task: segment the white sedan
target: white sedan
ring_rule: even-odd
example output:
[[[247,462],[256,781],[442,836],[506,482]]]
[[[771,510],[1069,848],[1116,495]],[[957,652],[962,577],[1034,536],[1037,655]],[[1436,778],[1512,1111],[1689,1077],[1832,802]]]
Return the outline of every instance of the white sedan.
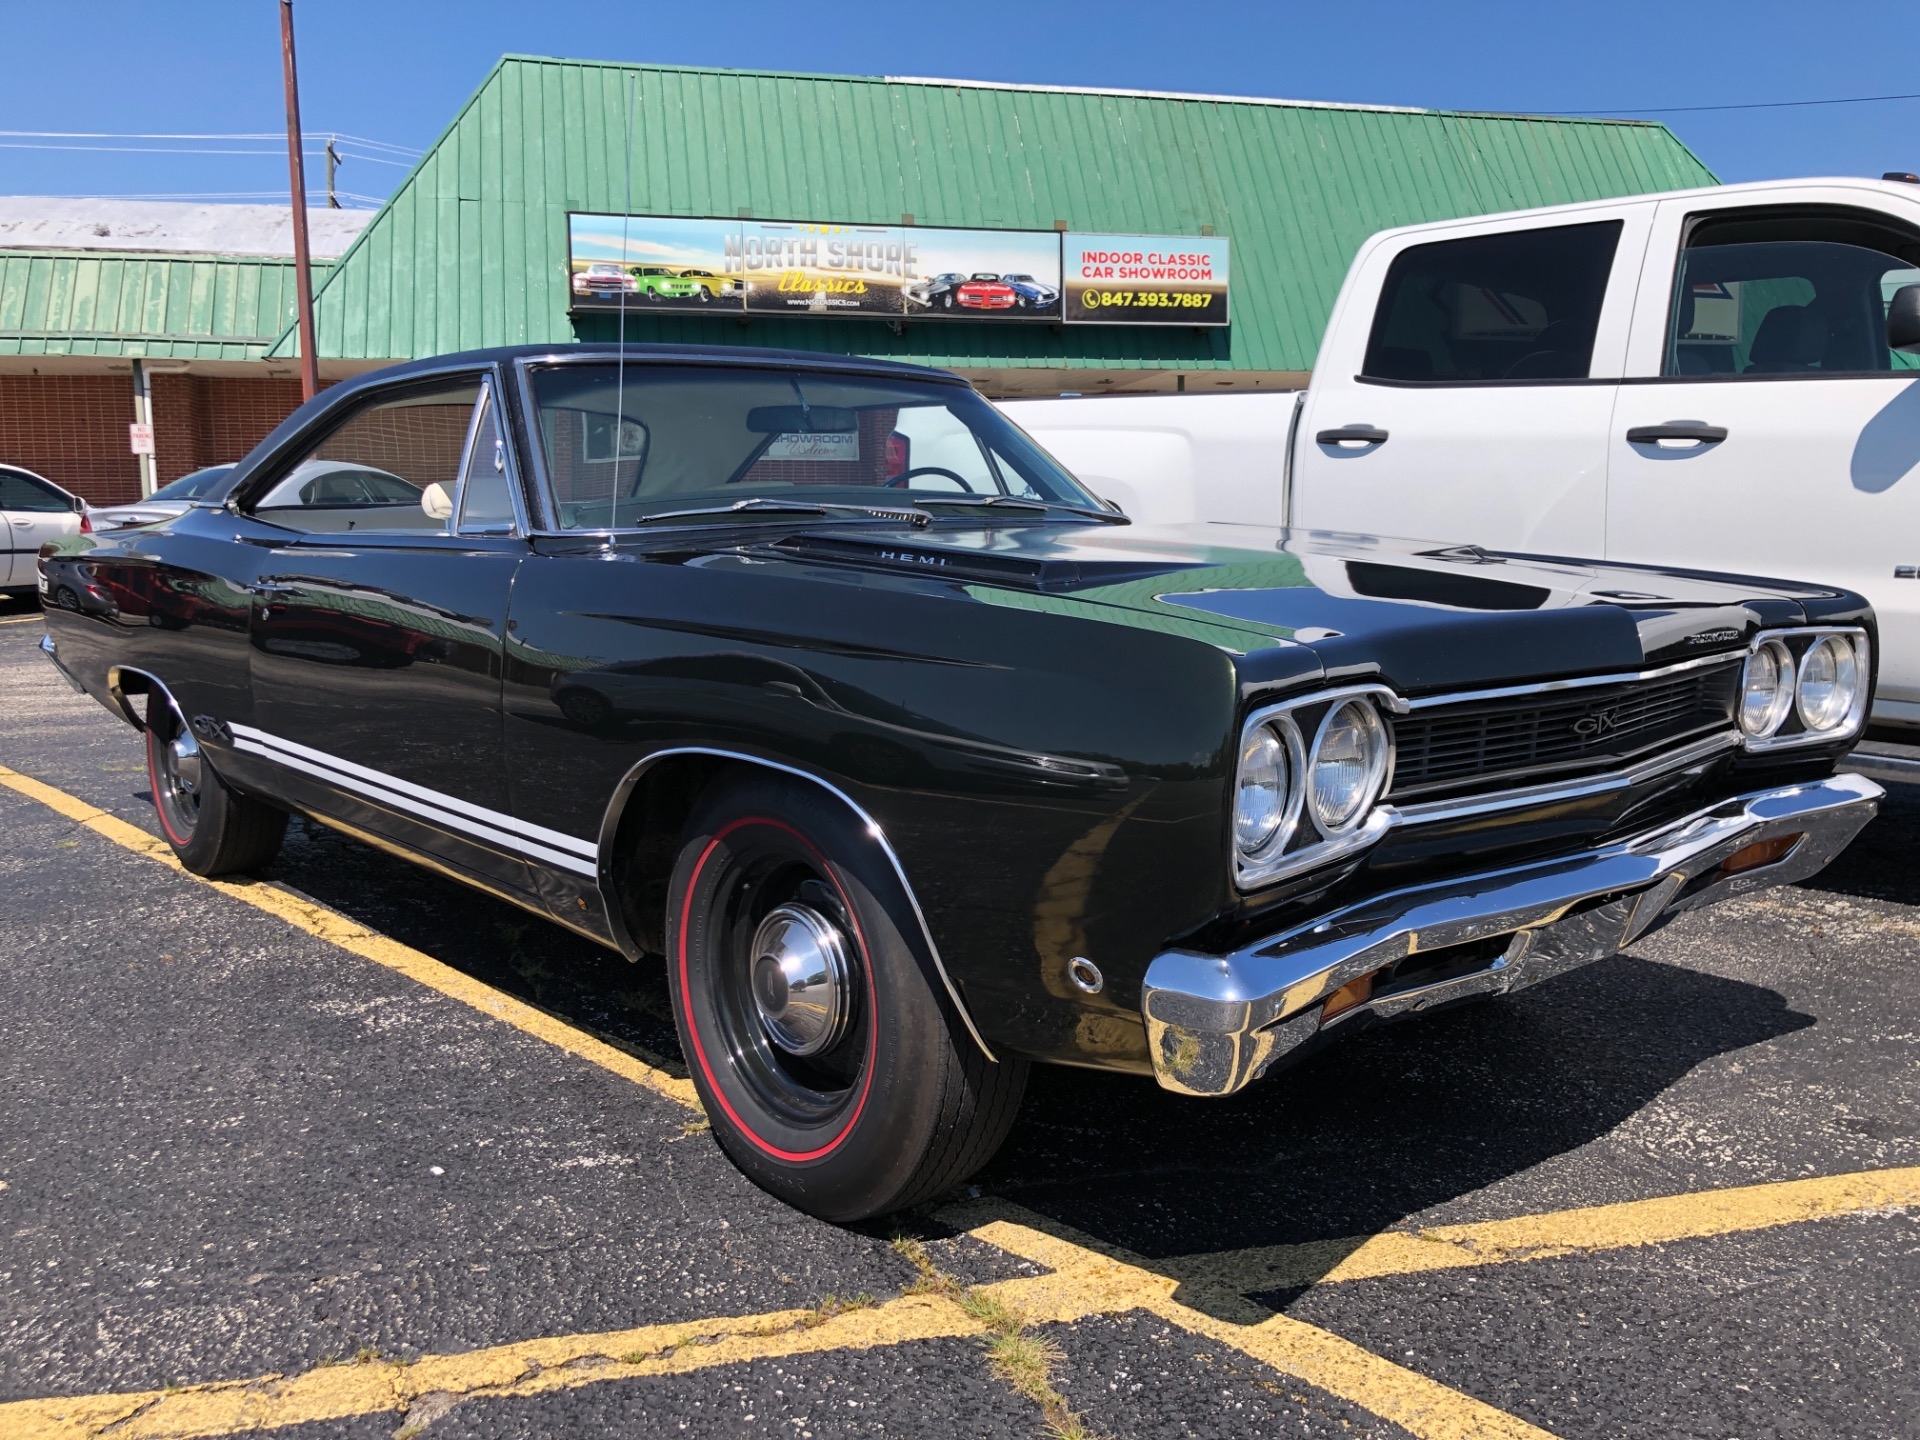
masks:
[[[38,475],[17,466],[0,465],[0,593],[25,594],[37,591],[37,555],[41,545],[52,538],[80,532],[87,509],[85,501]]]

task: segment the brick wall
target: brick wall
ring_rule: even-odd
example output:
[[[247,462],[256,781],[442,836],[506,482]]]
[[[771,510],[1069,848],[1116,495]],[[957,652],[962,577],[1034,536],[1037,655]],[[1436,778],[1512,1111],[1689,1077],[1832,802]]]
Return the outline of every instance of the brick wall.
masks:
[[[454,404],[418,403],[376,407],[358,414],[316,451],[319,458],[352,461],[396,474],[422,488],[434,483],[450,486],[455,484],[478,389],[462,392],[462,398]]]
[[[104,375],[24,376],[0,375],[0,462],[17,464],[41,474],[97,505],[126,503],[140,498],[139,461],[130,453],[128,427],[135,415],[131,375],[117,373]],[[157,482],[161,485],[203,466],[239,460],[301,403],[298,380],[160,374],[150,376]]]
[[[129,449],[128,426],[134,418],[131,376],[113,375],[0,376],[0,461],[16,464],[40,474],[95,504],[122,503],[140,498],[139,464]]]
[[[301,403],[298,380],[158,374],[150,377],[155,433],[157,481],[161,485],[203,466],[238,461]]]

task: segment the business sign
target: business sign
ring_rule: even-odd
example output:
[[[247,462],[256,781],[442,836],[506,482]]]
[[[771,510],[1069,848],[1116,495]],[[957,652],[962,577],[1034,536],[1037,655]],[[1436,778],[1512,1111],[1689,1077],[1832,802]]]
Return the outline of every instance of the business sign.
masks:
[[[1061,318],[1060,247],[1057,233],[741,220],[715,220],[575,214],[569,216],[571,311],[681,311],[856,318],[1059,322]]]
[[[1226,238],[1123,236],[1001,230],[635,216],[569,214],[569,309],[575,313],[619,311],[773,315],[884,319],[1220,326],[1228,324],[1228,243]]]
[[[1064,320],[1069,323],[1223,326],[1228,324],[1228,240],[1223,237],[1114,236],[1069,233],[1063,237]]]

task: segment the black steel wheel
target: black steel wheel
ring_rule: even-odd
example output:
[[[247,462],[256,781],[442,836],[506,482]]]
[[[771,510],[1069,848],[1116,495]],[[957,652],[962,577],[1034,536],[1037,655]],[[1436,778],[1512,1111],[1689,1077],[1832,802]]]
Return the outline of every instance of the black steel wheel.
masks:
[[[843,1223],[906,1208],[955,1185],[992,1156],[1016,1117],[1027,1065],[1010,1057],[991,1063],[963,1030],[936,976],[930,976],[895,876],[858,820],[830,794],[802,781],[754,772],[723,783],[704,798],[687,830],[668,896],[668,969],[675,1014],[689,1067],[720,1144],[747,1175],[773,1194],[821,1218]]]
[[[283,843],[287,813],[229,788],[207,762],[195,736],[163,696],[149,695],[146,744],[153,801],[164,837],[186,870],[207,877],[255,869],[273,860]]]

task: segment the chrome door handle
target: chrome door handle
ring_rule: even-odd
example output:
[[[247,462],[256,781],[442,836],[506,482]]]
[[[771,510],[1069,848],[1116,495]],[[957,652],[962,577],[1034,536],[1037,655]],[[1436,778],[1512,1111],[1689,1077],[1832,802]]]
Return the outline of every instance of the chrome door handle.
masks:
[[[1322,445],[1337,445],[1355,443],[1370,445],[1380,445],[1386,443],[1390,434],[1385,430],[1366,425],[1349,425],[1343,427],[1319,431],[1315,437],[1316,443]]]
[[[1702,446],[1717,444],[1727,439],[1729,433],[1726,428],[1688,421],[1679,421],[1630,428],[1626,433],[1627,442],[1635,444],[1652,444],[1668,440],[1680,440],[1693,441]]]
[[[297,585],[268,582],[252,584],[249,588],[253,594],[264,596],[289,593],[299,588]]]

